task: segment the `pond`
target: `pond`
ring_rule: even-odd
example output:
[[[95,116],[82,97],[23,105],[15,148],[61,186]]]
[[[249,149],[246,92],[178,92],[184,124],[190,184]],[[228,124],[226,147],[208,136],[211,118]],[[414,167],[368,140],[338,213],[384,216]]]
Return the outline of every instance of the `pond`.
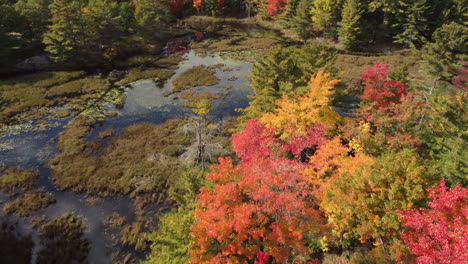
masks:
[[[109,117],[93,126],[93,130],[88,134],[88,140],[98,140],[98,133],[112,128],[115,135],[130,125],[143,122],[159,124],[176,117],[184,117],[192,114],[191,110],[183,104],[187,103],[176,94],[171,94],[172,88],[171,80],[178,77],[181,73],[194,66],[200,65],[211,66],[216,70],[215,74],[220,80],[217,84],[208,87],[204,86],[192,88],[198,91],[209,92],[219,98],[213,100],[210,114],[214,119],[221,120],[226,117],[238,115],[235,109],[248,107],[249,95],[253,95],[253,90],[245,79],[250,73],[252,66],[249,62],[236,60],[214,54],[198,54],[191,50],[184,55],[174,76],[161,87],[151,80],[141,80],[134,83],[124,89],[125,103],[120,106],[106,104],[101,106],[118,114],[113,117]],[[37,185],[54,195],[57,202],[44,209],[35,212],[34,216],[42,216],[55,217],[71,210],[72,214],[83,217],[87,227],[86,237],[91,241],[91,249],[89,260],[96,263],[112,263],[110,255],[111,241],[110,234],[106,232],[103,220],[114,211],[126,217],[131,221],[135,212],[130,198],[120,196],[102,199],[96,204],[91,204],[86,201],[87,196],[68,191],[59,191],[51,181],[51,171],[47,166],[48,160],[58,154],[56,138],[64,128],[73,118],[57,119],[50,117],[46,119],[49,125],[40,131],[31,131],[31,129],[40,125],[44,120],[32,122],[22,129],[12,130],[0,136],[0,167],[6,166],[10,167],[33,168],[39,171],[40,175]],[[20,225],[28,226],[28,221],[21,220]],[[3,194],[0,199],[9,200]],[[0,213],[0,218],[6,217]]]

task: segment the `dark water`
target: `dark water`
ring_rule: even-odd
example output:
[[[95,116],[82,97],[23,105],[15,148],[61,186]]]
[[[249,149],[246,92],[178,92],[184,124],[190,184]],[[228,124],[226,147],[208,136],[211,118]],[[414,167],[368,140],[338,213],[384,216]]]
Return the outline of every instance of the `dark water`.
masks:
[[[51,181],[51,173],[47,166],[48,160],[58,154],[55,139],[72,118],[58,119],[48,118],[51,123],[43,132],[30,130],[37,127],[37,123],[33,122],[19,128],[12,128],[0,134],[0,167],[6,166],[38,169],[40,173],[40,178],[37,185],[52,193],[56,199],[57,203],[35,213],[34,215],[45,215],[49,217],[56,217],[70,211],[75,215],[83,217],[87,226],[86,237],[90,240],[92,248],[89,258],[93,263],[111,263],[110,254],[111,243],[109,235],[105,233],[103,221],[109,214],[116,212],[132,220],[134,211],[131,199],[124,197],[114,197],[106,199],[101,199],[97,205],[91,205],[85,201],[85,195],[66,191],[57,190]],[[96,140],[98,134],[104,130],[111,129],[118,132],[133,124],[144,122],[159,124],[171,118],[188,116],[192,113],[189,108],[182,106],[186,102],[175,94],[165,97],[165,93],[172,91],[171,81],[166,82],[163,87],[158,87],[152,80],[142,80],[132,84],[124,93],[126,97],[124,106],[119,108],[113,106],[105,105],[109,110],[118,112],[118,116],[108,118],[103,122],[96,124],[88,136],[88,140]],[[184,55],[185,60],[181,62],[175,74],[172,78],[176,78],[182,72],[196,65],[203,65],[210,66],[222,64],[216,71],[216,76],[221,80],[218,84],[208,87],[196,87],[197,91],[206,91],[223,97],[212,101],[212,109],[210,113],[216,120],[239,114],[234,109],[247,107],[250,99],[246,96],[254,94],[245,77],[250,74],[252,65],[246,62],[223,58],[218,55],[198,55],[191,51]],[[28,220],[18,219],[21,229],[33,232],[28,227]],[[6,217],[0,211],[0,218]],[[0,195],[0,199],[5,200],[5,196]]]

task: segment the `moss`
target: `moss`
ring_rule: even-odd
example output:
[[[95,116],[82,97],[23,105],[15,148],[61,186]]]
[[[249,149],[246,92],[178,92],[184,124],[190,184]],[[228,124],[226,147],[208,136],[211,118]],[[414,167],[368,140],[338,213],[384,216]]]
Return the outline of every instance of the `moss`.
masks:
[[[88,240],[83,237],[85,230],[82,220],[68,213],[60,217],[53,219],[42,226],[39,230],[39,235],[44,238],[45,242],[44,249],[41,250],[38,255],[38,263],[82,263],[86,260],[90,250],[90,244]]]
[[[54,183],[61,189],[70,189],[80,192],[96,193],[106,197],[119,193],[128,194],[145,192],[149,193],[165,190],[167,185],[175,180],[182,166],[176,156],[183,152],[184,148],[190,144],[190,137],[181,133],[180,128],[185,122],[180,120],[172,120],[160,125],[154,125],[145,123],[132,125],[126,129],[118,136],[113,138],[107,147],[100,151],[100,155],[96,155],[96,143],[84,141],[84,137],[89,129],[89,125],[84,121],[75,119],[59,137],[58,144],[61,154],[52,159],[49,164],[52,169]]]
[[[171,78],[175,73],[173,70],[163,69],[142,70],[140,69],[133,69],[129,71],[129,72],[124,78],[116,83],[117,85],[124,86],[136,81],[141,80],[147,79],[151,79],[160,84],[164,83],[167,79]]]
[[[7,202],[3,210],[5,214],[15,214],[21,217],[26,217],[30,216],[33,212],[43,208],[47,207],[51,204],[56,202],[55,198],[49,193],[43,190],[39,189],[40,190],[34,190],[26,193],[15,200],[11,202]]]
[[[36,181],[39,175],[36,171],[32,170],[24,170],[17,168],[9,168],[7,169],[0,170],[0,175],[3,174],[0,178],[0,191],[10,194],[15,194],[27,190],[31,189],[36,183]]]
[[[183,72],[176,78],[172,81],[173,87],[174,85],[173,92],[179,92],[184,89],[201,86],[210,86],[214,85],[218,83],[220,79],[215,76],[215,70],[206,69],[208,68],[203,65],[198,65],[200,66],[195,66]]]

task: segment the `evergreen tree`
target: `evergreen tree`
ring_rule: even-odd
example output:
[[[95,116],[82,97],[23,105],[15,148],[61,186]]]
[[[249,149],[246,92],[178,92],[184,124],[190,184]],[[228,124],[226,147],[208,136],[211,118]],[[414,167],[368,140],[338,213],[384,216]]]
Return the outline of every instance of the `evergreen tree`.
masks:
[[[457,183],[461,183],[464,187],[468,185],[468,153],[466,150],[468,147],[468,92],[462,92],[449,97],[439,96],[433,97],[430,103],[430,112],[421,130],[420,138],[425,143],[427,154],[434,162],[440,166],[439,169],[441,176],[447,179],[448,183],[453,186]]]
[[[337,14],[339,10],[339,4],[338,0],[316,0],[313,2],[313,6],[310,11],[312,18],[314,28],[318,31],[322,31],[326,35],[330,35],[334,34],[335,29],[336,25]]]
[[[85,52],[85,47],[87,40],[87,29],[83,12],[84,11],[83,1],[78,1],[54,0],[50,6],[51,14],[50,24],[46,33],[44,34],[43,41],[46,46],[45,50],[52,54],[53,58],[58,61],[67,61],[74,59],[83,58],[82,56]]]
[[[344,45],[346,49],[352,49],[356,46],[359,35],[361,32],[360,20],[361,16],[361,8],[359,0],[347,0],[344,5],[342,12],[342,19],[339,23],[338,34],[340,42]]]
[[[394,37],[396,43],[404,44],[412,48],[419,46],[426,40],[424,36],[427,31],[428,24],[427,21],[427,13],[428,7],[426,4],[426,0],[411,0],[405,2],[403,1],[399,1],[399,5],[397,10],[397,14],[396,18],[398,22],[391,26],[398,28],[398,34]]]
[[[445,80],[450,80],[456,70],[462,61],[467,60],[468,48],[467,42],[468,38],[468,27],[452,22],[453,23],[443,25],[434,32],[432,36],[433,42],[426,45],[423,52],[425,58],[428,60],[430,68],[430,73],[437,78],[441,78]]]

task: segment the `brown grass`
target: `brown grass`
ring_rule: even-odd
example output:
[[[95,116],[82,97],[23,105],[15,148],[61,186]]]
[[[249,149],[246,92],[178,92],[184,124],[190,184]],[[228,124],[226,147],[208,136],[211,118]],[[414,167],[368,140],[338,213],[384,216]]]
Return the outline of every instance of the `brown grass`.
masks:
[[[33,212],[47,207],[51,204],[56,202],[55,198],[49,193],[44,190],[40,189],[38,190],[34,190],[26,193],[15,200],[11,202],[7,202],[3,210],[6,215],[13,214],[17,215],[21,217],[26,217],[30,216]]]
[[[216,71],[212,69],[208,69],[205,65],[198,65],[200,66],[195,66],[183,72],[176,78],[172,82],[174,87],[173,92],[179,92],[185,89],[201,86],[210,86],[214,85],[218,83],[220,79],[214,75]]]
[[[20,192],[28,190],[34,187],[37,179],[39,175],[37,171],[31,170],[24,170],[17,168],[8,168],[0,170],[0,191],[10,194],[16,194]]]
[[[190,138],[179,131],[179,127],[184,123],[180,120],[171,120],[161,125],[143,124],[133,125],[124,130],[122,134],[113,139],[109,145],[100,152],[101,156],[96,156],[97,147],[95,143],[85,142],[84,137],[89,129],[89,124],[84,120],[77,119],[70,124],[64,132],[60,135],[58,145],[61,154],[51,160],[49,164],[52,169],[54,182],[60,189],[69,189],[80,192],[96,193],[104,196],[108,196],[120,193],[126,194],[162,191],[175,180],[182,166],[178,160],[178,157],[190,143]]]

